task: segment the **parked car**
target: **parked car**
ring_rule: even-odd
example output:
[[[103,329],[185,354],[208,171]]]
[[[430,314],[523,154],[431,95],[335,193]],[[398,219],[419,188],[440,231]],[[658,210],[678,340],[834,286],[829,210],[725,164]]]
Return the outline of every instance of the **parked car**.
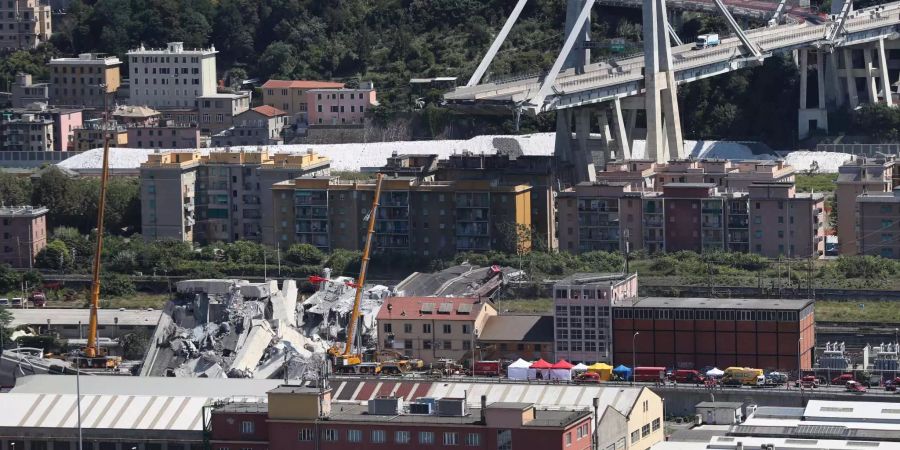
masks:
[[[0,298],[0,306],[10,306],[10,300],[7,298]]]
[[[602,381],[598,373],[590,372],[585,372],[576,376],[574,380],[577,383],[601,383]]]
[[[815,388],[819,387],[820,381],[813,375],[807,375],[795,381],[795,387],[810,388]]]
[[[850,381],[855,381],[854,375],[851,373],[845,373],[836,377],[831,380],[831,384],[836,385],[844,385]]]
[[[859,383],[855,381],[849,381],[845,383],[845,388],[848,392],[859,393],[864,393],[867,391],[866,387]]]

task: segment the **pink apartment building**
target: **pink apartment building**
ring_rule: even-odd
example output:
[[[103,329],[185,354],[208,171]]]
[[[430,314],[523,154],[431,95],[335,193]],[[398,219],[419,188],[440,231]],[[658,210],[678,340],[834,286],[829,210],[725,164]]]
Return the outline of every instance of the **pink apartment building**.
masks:
[[[308,104],[314,106],[309,110],[308,122],[311,126],[324,125],[336,126],[345,125],[362,125],[365,121],[365,114],[371,107],[377,105],[376,92],[371,82],[363,82],[358,89],[344,89],[334,90],[314,89],[306,92]]]

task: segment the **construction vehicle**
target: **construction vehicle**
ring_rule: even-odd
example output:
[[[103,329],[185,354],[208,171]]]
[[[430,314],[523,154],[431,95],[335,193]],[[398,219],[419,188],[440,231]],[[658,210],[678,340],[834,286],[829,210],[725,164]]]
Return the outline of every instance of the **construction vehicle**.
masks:
[[[329,354],[333,357],[335,372],[346,373],[357,373],[378,374],[381,370],[379,362],[375,362],[373,367],[359,366],[363,363],[361,352],[353,353],[353,345],[357,330],[357,325],[360,318],[360,305],[364,288],[377,216],[377,212],[383,180],[383,174],[378,173],[372,207],[369,212],[367,232],[364,249],[362,256],[359,276],[356,282],[356,289],[351,317],[347,330],[345,346],[342,351],[336,346],[329,349]],[[364,368],[365,372],[360,371]]]
[[[725,370],[722,379],[722,384],[728,386],[742,386],[740,385],[755,386],[765,384],[765,378],[763,369],[758,369],[746,367],[730,367]]]
[[[381,365],[380,373],[384,375],[400,375],[414,371],[424,370],[425,365],[423,360],[411,358],[396,351],[388,349],[384,349],[378,352],[376,359]]]
[[[97,238],[92,270],[92,278],[89,323],[86,346],[81,351],[69,356],[76,366],[82,368],[105,369],[116,369],[121,362],[121,358],[108,355],[107,349],[101,347],[98,343],[98,318],[100,287],[100,277],[106,197],[109,174],[109,132],[106,128],[108,122],[104,122],[103,139],[104,143],[97,218]],[[104,97],[106,121],[109,117],[109,110]]]

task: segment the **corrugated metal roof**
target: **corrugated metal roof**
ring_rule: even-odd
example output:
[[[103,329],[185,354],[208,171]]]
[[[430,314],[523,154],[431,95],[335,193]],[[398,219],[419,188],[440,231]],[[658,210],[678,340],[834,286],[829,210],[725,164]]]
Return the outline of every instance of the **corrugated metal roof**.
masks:
[[[282,384],[282,380],[194,378],[146,377],[96,376],[80,376],[81,395],[91,394],[104,395],[181,396],[214,398],[227,397],[264,397],[268,391]],[[31,375],[18,378],[15,386],[10,393],[21,394],[27,393],[36,394],[76,394],[76,381],[74,377],[54,375]]]

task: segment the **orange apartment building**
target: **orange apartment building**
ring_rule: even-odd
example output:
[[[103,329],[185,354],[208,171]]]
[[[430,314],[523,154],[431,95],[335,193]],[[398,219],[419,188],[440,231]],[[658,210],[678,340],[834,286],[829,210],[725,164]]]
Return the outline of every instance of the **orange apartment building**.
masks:
[[[837,230],[841,255],[856,255],[862,253],[862,249],[858,245],[861,236],[868,236],[858,227],[860,214],[859,205],[869,205],[871,201],[858,202],[857,198],[862,195],[873,198],[878,198],[876,194],[891,193],[892,189],[900,183],[900,171],[896,170],[894,157],[880,157],[876,158],[858,157],[849,161],[839,168],[838,177],[836,183],[835,198],[838,211]],[[873,241],[869,239],[870,246]]]
[[[104,106],[104,98],[109,94],[114,94],[119,88],[121,84],[121,76],[120,71],[121,61],[116,57],[87,53],[83,53],[74,58],[52,58],[48,65],[51,73],[50,104],[57,105],[91,108],[101,110]],[[110,106],[114,106],[114,100],[111,96],[106,98]]]
[[[384,180],[377,216],[374,251],[412,253],[425,256],[452,255],[461,252],[499,249],[523,252],[531,248],[531,186],[525,184],[501,185],[481,180],[462,180],[446,182],[428,182],[409,177],[395,177]],[[273,185],[274,213],[272,217],[275,237],[282,246],[298,243],[307,243],[326,250],[340,248],[356,250],[363,248],[366,226],[364,219],[371,208],[375,187],[374,180],[360,181],[346,181],[331,177],[303,177]]]

